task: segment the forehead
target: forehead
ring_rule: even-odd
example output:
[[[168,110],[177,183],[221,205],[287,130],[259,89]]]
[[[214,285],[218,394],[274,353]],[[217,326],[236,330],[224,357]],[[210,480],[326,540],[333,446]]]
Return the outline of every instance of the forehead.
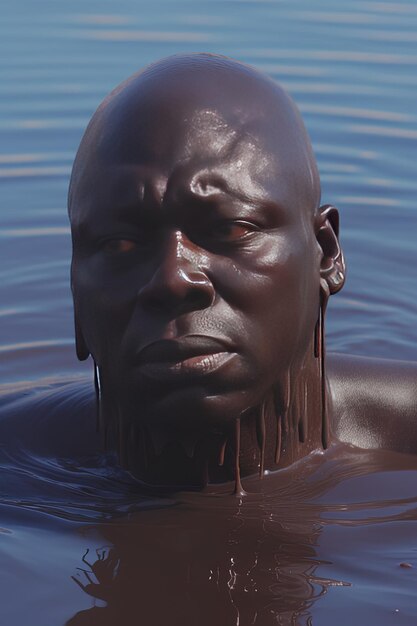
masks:
[[[140,202],[155,206],[165,201],[171,202],[195,195],[201,198],[229,197],[235,202],[258,204],[275,203],[282,208],[292,210],[301,204],[300,197],[301,186],[297,184],[290,144],[275,137],[275,141],[283,149],[275,149],[273,133],[265,134],[260,127],[251,120],[231,120],[212,108],[204,107],[182,112],[174,124],[161,121],[161,113],[152,116],[140,115],[115,127],[110,124],[102,135],[100,142],[95,142],[81,155],[72,198],[73,224],[95,218],[98,212],[116,212],[119,207],[131,206]]]
[[[301,118],[293,102],[277,84],[254,69],[224,58],[206,55],[174,57],[162,61],[133,76],[114,90],[105,100],[94,115],[82,140],[74,165],[69,194],[69,213],[73,226],[86,217],[91,206],[114,201],[129,193],[136,197],[150,188],[153,195],[186,186],[192,187],[197,174],[202,192],[213,187],[213,178],[226,190],[234,189],[236,195],[246,197],[260,194],[285,206],[315,210],[320,200],[320,182],[310,142]]]

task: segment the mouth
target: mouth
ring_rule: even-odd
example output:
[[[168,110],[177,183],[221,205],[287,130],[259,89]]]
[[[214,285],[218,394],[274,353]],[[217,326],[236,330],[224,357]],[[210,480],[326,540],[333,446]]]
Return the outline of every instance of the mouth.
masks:
[[[136,354],[136,364],[141,374],[148,378],[162,380],[194,379],[216,373],[223,369],[237,354],[227,342],[211,337],[191,335],[176,339],[155,341],[147,345]]]

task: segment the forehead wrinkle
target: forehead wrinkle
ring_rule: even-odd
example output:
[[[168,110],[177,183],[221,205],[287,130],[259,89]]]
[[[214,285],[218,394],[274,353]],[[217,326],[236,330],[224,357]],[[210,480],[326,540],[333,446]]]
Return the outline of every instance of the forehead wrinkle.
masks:
[[[192,178],[190,185],[190,193],[200,198],[210,199],[224,194],[235,198],[241,202],[247,204],[258,205],[260,200],[265,200],[265,193],[250,193],[248,188],[241,192],[234,186],[230,185],[227,179],[223,176],[224,170],[221,165],[215,168],[205,168],[197,172]],[[265,190],[258,186],[260,192]],[[253,188],[254,192],[256,188],[254,184]]]
[[[219,127],[205,129],[212,134],[204,145],[206,149],[208,144],[211,149],[211,154],[195,154],[178,162],[170,181],[174,182],[175,174],[182,175],[186,189],[199,196],[206,197],[223,192],[233,195],[242,200],[250,200],[251,194],[241,194],[229,184],[228,179],[231,175],[246,178],[246,189],[249,181],[253,192],[257,186],[258,191],[262,191],[262,187],[255,184],[254,178],[250,174],[250,170],[255,168],[248,167],[248,154],[252,153],[251,161],[256,155],[259,170],[259,164],[265,165],[268,161],[268,154],[261,155],[267,151],[261,148],[259,139],[246,131],[246,123],[238,124],[237,128],[233,128],[226,123],[221,128],[228,128],[227,138],[223,137],[221,142],[213,142],[213,130],[216,135]],[[257,199],[260,193],[256,193],[252,196]],[[214,120],[218,123],[218,116],[214,116]]]
[[[147,166],[123,164],[119,165],[111,164],[100,169],[100,176],[94,176],[94,185],[91,178],[78,188],[78,193],[72,197],[71,223],[73,234],[90,230],[90,221],[95,221],[110,215],[126,221],[132,220],[139,209],[143,212],[152,212],[160,208],[166,190],[167,182],[166,176],[157,173]]]
[[[199,130],[202,120],[206,126],[200,136],[200,145],[205,144],[205,133],[208,127],[211,135],[216,134],[220,143],[229,130],[250,126],[244,130],[263,135],[262,142],[270,142],[270,129],[276,126],[285,132],[294,130],[298,138],[307,144],[300,150],[307,162],[304,166],[305,176],[301,186],[310,188],[310,196],[319,197],[319,180],[313,154],[299,114],[288,95],[267,76],[250,67],[223,57],[214,57],[207,55],[186,55],[162,60],[129,78],[109,94],[93,117],[83,138],[78,156],[102,143],[103,127],[110,123],[117,131],[120,127],[120,118],[136,119],[140,104],[147,103],[150,113],[155,113],[155,103],[165,101],[163,113],[177,122],[179,111],[185,115],[189,129],[195,112],[194,129]],[[75,176],[71,179],[69,210],[72,219],[74,185],[78,182]],[[194,110],[188,106],[183,106],[184,98],[190,100]],[[162,135],[166,136],[166,128],[162,128]],[[241,98],[242,84],[245,96]],[[225,100],[228,108],[222,107]],[[185,148],[192,148],[191,143]],[[177,97],[173,104],[173,96]]]
[[[109,189],[105,199],[110,206],[122,209],[131,210],[138,207],[153,209],[159,207],[162,203],[166,189],[167,179],[164,175],[154,171],[153,168],[145,165],[129,164],[122,164],[116,166],[110,165],[105,169],[109,169],[108,176],[104,173],[106,179],[105,186],[109,185]]]
[[[244,153],[238,151],[245,138],[241,137],[236,139],[221,160],[217,158],[213,158],[208,166],[202,167],[191,173],[189,187],[190,193],[206,198],[223,193],[234,197],[243,203],[257,203],[261,200],[265,200],[266,190],[257,178],[260,170],[264,170],[268,163],[268,156],[260,154],[253,143],[249,144],[245,142],[243,146]],[[257,167],[252,166],[252,162],[255,157],[257,161]],[[253,152],[250,159],[248,164],[248,152]]]

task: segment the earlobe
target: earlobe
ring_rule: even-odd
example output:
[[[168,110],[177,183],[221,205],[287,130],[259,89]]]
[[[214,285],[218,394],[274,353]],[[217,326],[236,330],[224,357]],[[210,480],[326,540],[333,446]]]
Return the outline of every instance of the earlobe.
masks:
[[[339,214],[336,208],[331,205],[323,205],[319,210],[317,218],[316,237],[323,254],[321,262],[320,271],[321,283],[325,282],[328,286],[329,294],[333,294],[339,291],[344,285],[346,272],[344,257],[338,240],[339,230]]]
[[[74,316],[75,320],[75,330],[76,352],[77,356],[80,361],[86,360],[90,356],[90,352],[87,346],[80,326],[77,317],[76,312]]]

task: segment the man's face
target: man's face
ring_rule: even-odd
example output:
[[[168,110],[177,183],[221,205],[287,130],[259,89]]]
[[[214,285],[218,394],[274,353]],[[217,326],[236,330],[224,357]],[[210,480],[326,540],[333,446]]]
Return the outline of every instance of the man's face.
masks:
[[[290,363],[300,359],[311,338],[318,312],[320,252],[314,234],[312,214],[304,207],[288,168],[292,164],[284,146],[271,150],[270,139],[240,130],[213,111],[200,110],[158,139],[146,124],[135,125],[133,141],[136,149],[118,150],[87,164],[88,180],[75,190],[73,202],[80,217],[74,228],[73,281],[76,311],[87,346],[114,391],[124,401],[137,406],[137,418],[162,422],[198,422],[216,425],[238,417],[242,411],[261,402],[273,385],[283,379]]]

